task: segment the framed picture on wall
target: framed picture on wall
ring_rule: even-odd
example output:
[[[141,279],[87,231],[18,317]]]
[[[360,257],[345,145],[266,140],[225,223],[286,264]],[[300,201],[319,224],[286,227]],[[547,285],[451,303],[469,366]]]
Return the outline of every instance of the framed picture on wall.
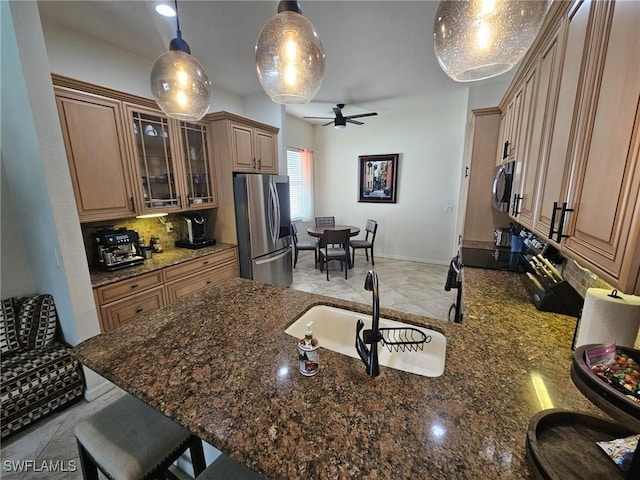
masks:
[[[371,155],[359,156],[359,202],[386,203],[396,203],[397,193],[398,164],[399,154],[388,154],[386,155]]]

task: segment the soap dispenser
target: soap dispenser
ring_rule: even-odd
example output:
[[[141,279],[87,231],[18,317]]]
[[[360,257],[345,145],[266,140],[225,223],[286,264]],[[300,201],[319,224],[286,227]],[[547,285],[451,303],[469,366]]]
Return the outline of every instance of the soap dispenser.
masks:
[[[298,346],[299,369],[301,374],[305,376],[313,376],[317,374],[319,369],[319,343],[317,339],[313,338],[312,327],[313,322],[309,322],[306,326],[307,329],[304,337],[299,341]]]

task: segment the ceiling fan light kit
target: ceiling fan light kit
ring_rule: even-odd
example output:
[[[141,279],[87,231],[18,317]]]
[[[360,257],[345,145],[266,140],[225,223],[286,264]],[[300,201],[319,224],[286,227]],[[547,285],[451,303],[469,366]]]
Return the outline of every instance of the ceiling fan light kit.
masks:
[[[175,2],[177,30],[177,37],[171,40],[168,51],[161,55],[155,62],[152,68],[150,79],[151,92],[159,107],[168,117],[184,121],[198,121],[208,112],[211,100],[211,83],[205,69],[191,54],[189,45],[182,39],[177,12],[177,0]]]
[[[278,8],[278,13],[265,24],[260,33],[255,48],[256,71],[261,86],[273,102],[281,104],[306,104],[316,95],[321,85],[325,68],[325,56],[324,49],[318,34],[312,23],[302,15],[300,3],[296,1],[280,1]]]
[[[548,1],[530,0],[441,0],[437,9],[434,25],[434,47],[437,60],[444,72],[456,82],[469,82],[490,78],[505,73],[515,66],[523,57],[538,33],[548,6]]]

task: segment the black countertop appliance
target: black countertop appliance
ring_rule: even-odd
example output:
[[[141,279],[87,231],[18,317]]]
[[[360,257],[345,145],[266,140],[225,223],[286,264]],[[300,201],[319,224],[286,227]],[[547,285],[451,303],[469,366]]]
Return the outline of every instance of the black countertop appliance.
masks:
[[[92,234],[92,242],[94,246],[96,264],[99,268],[110,271],[135,265],[143,264],[144,260],[139,244],[139,236],[137,232],[123,227],[115,230],[111,227],[100,230]]]

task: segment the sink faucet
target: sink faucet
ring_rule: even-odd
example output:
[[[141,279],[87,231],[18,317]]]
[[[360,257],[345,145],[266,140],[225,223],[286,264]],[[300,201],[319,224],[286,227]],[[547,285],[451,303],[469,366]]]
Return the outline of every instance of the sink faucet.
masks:
[[[364,322],[359,319],[357,323],[356,334],[356,349],[361,359],[365,365],[367,374],[372,377],[379,376],[378,347],[378,343],[382,338],[379,329],[379,301],[378,280],[377,273],[371,269],[367,274],[364,287],[368,291],[372,291],[373,301],[372,326],[370,330],[364,330],[361,339],[360,332],[364,326]],[[371,347],[366,347],[367,344]]]

